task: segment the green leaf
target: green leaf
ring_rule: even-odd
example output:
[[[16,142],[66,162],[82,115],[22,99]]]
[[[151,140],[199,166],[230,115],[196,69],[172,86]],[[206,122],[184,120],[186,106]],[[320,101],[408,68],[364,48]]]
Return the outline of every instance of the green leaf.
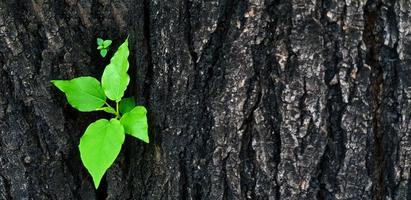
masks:
[[[104,41],[102,46],[105,48],[109,47],[112,43],[112,41],[110,40],[106,40]]]
[[[114,162],[120,151],[125,138],[124,129],[123,127],[117,119],[112,119],[109,121],[105,119],[101,119],[89,125],[84,134],[81,138],[80,141],[79,147],[81,159],[84,165],[92,176],[95,187],[97,189],[103,176],[107,170],[112,164]]]
[[[126,89],[129,83],[130,79],[129,75],[127,73],[129,67],[128,58],[129,54],[128,43],[128,39],[126,39],[124,43],[120,46],[111,59],[110,64],[106,66],[102,76],[102,86],[107,97],[114,101],[119,102],[123,96]]]
[[[99,108],[96,110],[103,111],[104,111],[111,114],[116,114],[116,110],[115,112],[114,108],[110,107],[101,107],[103,108]]]
[[[98,50],[103,49],[103,46],[98,46],[97,48]]]
[[[121,114],[124,114],[132,110],[135,106],[135,101],[133,97],[127,97],[129,98],[124,98],[120,101],[119,106],[119,110]]]
[[[102,49],[100,52],[101,56],[104,58],[107,54],[107,49]]]
[[[100,46],[102,46],[103,42],[103,39],[99,38],[97,38],[97,44]]]
[[[124,127],[126,133],[135,137],[149,144],[148,129],[147,119],[146,115],[147,111],[145,107],[143,106],[136,106],[135,108],[123,115],[121,119],[120,120],[121,123]]]
[[[51,82],[65,94],[69,103],[75,108],[83,112],[87,112],[94,111],[99,108],[105,104],[106,96],[105,98],[104,92],[101,86],[99,81],[92,77],[87,76],[75,78],[71,80],[52,80]]]

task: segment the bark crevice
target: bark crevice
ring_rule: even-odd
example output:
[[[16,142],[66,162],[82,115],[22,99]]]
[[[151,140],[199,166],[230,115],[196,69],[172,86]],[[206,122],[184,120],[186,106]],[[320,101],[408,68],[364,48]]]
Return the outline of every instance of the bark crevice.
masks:
[[[373,181],[372,192],[373,199],[383,199],[385,191],[385,186],[384,181],[386,160],[385,160],[383,143],[382,139],[384,134],[381,130],[381,102],[383,86],[383,70],[380,63],[381,43],[381,37],[379,28],[379,11],[383,3],[379,0],[368,0],[365,6],[364,15],[365,13],[364,41],[367,47],[368,52],[367,52],[365,64],[370,67],[371,73],[370,81],[371,83],[370,88],[371,114],[371,126],[373,135],[372,152],[372,169],[371,169]]]

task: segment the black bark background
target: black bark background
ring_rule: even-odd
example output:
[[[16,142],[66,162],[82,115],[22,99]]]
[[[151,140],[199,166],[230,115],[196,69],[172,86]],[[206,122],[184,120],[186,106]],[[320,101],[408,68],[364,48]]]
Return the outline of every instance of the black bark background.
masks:
[[[0,199],[286,199],[411,199],[411,2],[407,0],[166,0],[0,0]],[[81,163],[77,146],[81,135],[89,123],[107,115],[100,113],[80,113],[69,106],[64,96],[49,83],[53,79],[69,79],[83,75],[100,76],[109,59],[101,59],[96,48],[96,37],[110,38],[114,40],[113,49],[128,36],[130,36],[130,71],[132,82],[127,94],[135,96],[138,102],[149,109],[150,145],[128,137],[119,157],[110,169],[99,190],[95,191],[89,175]]]

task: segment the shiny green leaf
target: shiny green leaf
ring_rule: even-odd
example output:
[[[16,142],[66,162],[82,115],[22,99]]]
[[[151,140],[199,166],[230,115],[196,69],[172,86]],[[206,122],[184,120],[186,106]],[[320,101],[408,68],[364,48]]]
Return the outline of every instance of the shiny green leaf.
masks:
[[[114,162],[120,151],[125,138],[124,132],[124,128],[117,119],[112,119],[109,121],[105,119],[101,119],[89,125],[84,134],[81,138],[80,141],[79,147],[81,159],[84,165],[92,176],[95,187],[97,189],[103,176],[107,170],[112,164]]]
[[[123,115],[121,119],[120,120],[121,123],[124,127],[126,133],[139,139],[149,144],[148,129],[147,119],[146,115],[147,111],[145,107],[143,106],[136,106],[135,108]]]
[[[73,107],[81,111],[85,112],[94,111],[99,108],[105,104],[106,96],[105,98],[104,92],[98,80],[92,77],[87,76],[85,77],[81,77],[75,78],[71,80],[55,80],[51,81],[55,86],[65,93],[68,101]]]
[[[106,66],[102,76],[102,86],[107,97],[114,101],[119,102],[123,96],[126,89],[129,83],[130,79],[129,75],[127,73],[129,67],[128,58],[129,54],[128,43],[128,38],[118,49],[110,60],[110,64]]]

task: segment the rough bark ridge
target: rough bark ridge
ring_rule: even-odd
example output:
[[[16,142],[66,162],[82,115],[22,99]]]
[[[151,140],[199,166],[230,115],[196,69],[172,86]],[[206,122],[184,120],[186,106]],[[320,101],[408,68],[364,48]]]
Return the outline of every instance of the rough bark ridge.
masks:
[[[0,199],[411,199],[411,140],[411,2],[407,0],[251,0],[244,1],[216,0],[201,1],[197,0],[171,1],[149,0],[67,0],[63,1],[41,0],[22,1],[14,0],[1,0],[0,8]],[[100,59],[95,47],[95,37],[113,38],[118,43],[128,34],[130,36],[132,89],[127,92],[148,107],[151,143],[146,145],[128,138],[120,156],[108,173],[99,190],[94,190],[89,176],[81,164],[77,147],[79,138],[89,123],[105,115],[101,113],[80,113],[68,106],[65,99],[50,83],[50,79],[67,79],[82,75],[100,76],[107,61]]]

